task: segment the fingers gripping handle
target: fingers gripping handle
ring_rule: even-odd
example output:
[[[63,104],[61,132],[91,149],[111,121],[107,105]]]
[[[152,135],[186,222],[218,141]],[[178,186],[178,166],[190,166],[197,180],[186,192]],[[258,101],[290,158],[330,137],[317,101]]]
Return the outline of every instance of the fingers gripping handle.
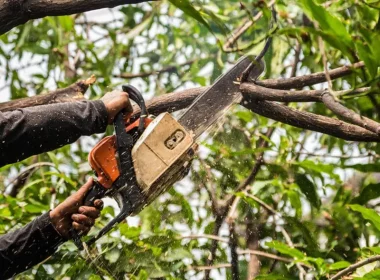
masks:
[[[90,190],[89,190],[84,199],[83,205],[86,206],[94,206],[94,203],[96,199],[100,199],[104,196],[106,189],[99,184],[98,182],[94,182],[94,184]],[[71,228],[70,231],[70,236],[74,243],[76,245],[79,250],[83,250],[83,247],[80,234],[73,228]]]

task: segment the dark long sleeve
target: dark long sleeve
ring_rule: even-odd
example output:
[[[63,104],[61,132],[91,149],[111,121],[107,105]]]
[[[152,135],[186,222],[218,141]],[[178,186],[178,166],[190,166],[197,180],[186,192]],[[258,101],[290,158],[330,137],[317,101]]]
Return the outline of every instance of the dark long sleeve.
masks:
[[[107,125],[107,111],[103,101],[97,100],[45,105],[22,109],[18,109],[10,112],[0,113],[0,166],[19,161],[33,155],[52,150],[75,141],[81,136],[104,132]]]
[[[24,271],[41,262],[53,254],[62,243],[66,241],[65,239],[60,236],[54,228],[50,221],[49,213],[46,213],[32,221],[24,227],[13,232],[7,234],[0,237],[0,279],[7,279],[19,273]]]

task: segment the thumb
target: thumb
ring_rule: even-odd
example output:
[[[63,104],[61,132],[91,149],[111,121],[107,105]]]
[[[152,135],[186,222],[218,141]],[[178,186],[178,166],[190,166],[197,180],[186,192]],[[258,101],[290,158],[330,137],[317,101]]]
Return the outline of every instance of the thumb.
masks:
[[[87,193],[91,188],[93,185],[93,179],[91,176],[84,185],[80,187],[80,188],[76,193],[77,196],[81,198],[84,198]]]

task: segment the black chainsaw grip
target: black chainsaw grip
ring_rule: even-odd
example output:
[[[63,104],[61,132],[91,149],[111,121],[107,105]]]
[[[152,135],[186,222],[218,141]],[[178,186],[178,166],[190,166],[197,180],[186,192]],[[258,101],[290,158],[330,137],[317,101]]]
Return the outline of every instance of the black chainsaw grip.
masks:
[[[88,192],[84,198],[83,203],[84,206],[94,206],[94,200],[99,199],[103,198],[106,191],[106,189],[99,184],[99,183],[95,181],[94,184]],[[70,236],[72,240],[79,250],[83,250],[84,249],[82,244],[81,237],[77,231],[73,228],[71,228],[70,231]]]
[[[94,184],[90,190],[89,190],[84,199],[83,205],[86,206],[94,206],[94,202],[96,199],[100,199],[103,198],[105,193],[107,189],[102,186],[98,182],[94,182]]]

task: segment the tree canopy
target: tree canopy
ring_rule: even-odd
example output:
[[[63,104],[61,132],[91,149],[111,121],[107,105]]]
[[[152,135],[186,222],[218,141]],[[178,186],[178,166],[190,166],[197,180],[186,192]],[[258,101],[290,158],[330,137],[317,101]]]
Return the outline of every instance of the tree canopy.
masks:
[[[273,40],[265,56],[266,70],[258,81],[241,83],[240,89],[244,97],[240,104],[233,107],[216,126],[204,135],[188,176],[162,195],[135,217],[130,217],[85,252],[78,252],[73,243],[67,242],[48,260],[20,275],[16,279],[339,279],[379,279],[380,233],[379,199],[380,195],[379,159],[380,125],[376,120],[380,117],[379,81],[380,51],[380,2],[376,0],[225,1],[187,0],[153,1],[43,1],[0,1],[0,97],[8,103],[0,104],[0,111],[12,110],[29,101],[28,106],[56,102],[72,102],[80,98],[96,99],[107,92],[128,82],[143,91],[152,115],[167,111],[175,114],[186,107],[242,55],[258,55],[268,37]],[[62,201],[92,174],[87,161],[88,152],[104,135],[82,138],[73,144],[0,168],[0,235],[22,226]],[[104,226],[119,210],[107,200],[105,208],[92,233]],[[274,22],[272,7],[278,16]],[[113,134],[110,126],[105,135]]]

